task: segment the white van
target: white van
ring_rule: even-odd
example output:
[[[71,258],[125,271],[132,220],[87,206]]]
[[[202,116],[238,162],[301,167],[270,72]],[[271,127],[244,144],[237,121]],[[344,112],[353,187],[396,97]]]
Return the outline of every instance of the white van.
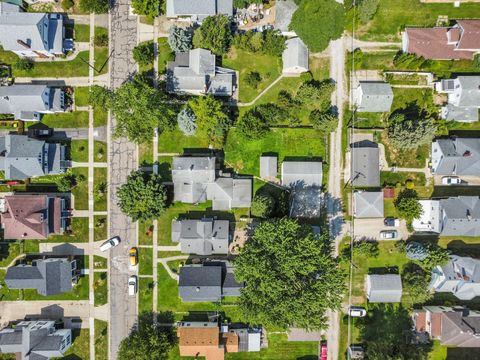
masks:
[[[116,246],[120,243],[120,238],[117,236],[114,237],[106,241],[100,246],[100,250],[102,251],[106,251]]]

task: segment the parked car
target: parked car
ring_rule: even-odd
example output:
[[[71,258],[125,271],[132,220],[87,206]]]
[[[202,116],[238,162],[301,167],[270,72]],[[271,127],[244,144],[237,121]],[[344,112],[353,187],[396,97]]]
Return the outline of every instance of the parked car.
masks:
[[[380,239],[393,239],[397,238],[398,234],[399,233],[395,230],[385,230],[380,232]]]
[[[365,317],[367,313],[367,312],[364,308],[360,307],[356,307],[352,306],[349,309],[349,315],[352,317]]]
[[[137,290],[137,276],[133,275],[129,277],[128,284],[128,292],[129,296],[133,296],[136,294]]]
[[[396,218],[390,217],[388,217],[384,219],[384,225],[390,227],[399,227],[400,225],[400,220]]]
[[[461,179],[457,177],[451,176],[446,176],[442,178],[442,184],[445,185],[458,185],[462,183]]]
[[[116,246],[120,243],[120,238],[117,236],[116,236],[106,241],[100,246],[100,250],[102,251],[106,251]]]
[[[138,251],[136,247],[132,247],[129,252],[130,265],[132,266],[136,266],[138,263]]]
[[[328,350],[327,346],[327,342],[326,341],[322,341],[320,347],[320,353],[319,360],[327,360]]]

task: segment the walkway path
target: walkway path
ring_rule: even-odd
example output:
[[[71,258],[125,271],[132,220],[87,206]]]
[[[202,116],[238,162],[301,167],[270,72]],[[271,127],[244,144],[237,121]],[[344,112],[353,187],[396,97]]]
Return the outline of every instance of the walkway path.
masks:
[[[170,261],[180,260],[184,260],[188,259],[189,256],[187,255],[178,255],[180,256],[175,256],[164,258],[159,258],[158,260],[163,266],[171,278],[178,282],[179,280],[179,275],[174,273],[169,267],[167,263]]]
[[[65,57],[43,58],[39,57],[31,59],[35,62],[58,62],[71,61],[75,59],[78,55],[80,52],[89,50],[89,42],[75,42],[75,50],[71,53]]]
[[[71,163],[72,167],[87,167],[91,165],[94,168],[105,168],[109,165],[105,162],[91,162],[93,163],[87,162],[78,162],[72,161]],[[93,143],[93,140],[92,141]]]
[[[402,42],[387,42],[365,41],[359,40],[354,38],[352,43],[352,37],[349,35],[344,35],[343,39],[345,44],[348,44],[348,47],[353,46],[354,50],[356,48],[365,49],[380,48],[390,47],[388,48],[397,47],[399,50],[402,46]]]
[[[246,107],[250,106],[254,104],[267,92],[281,80],[284,76],[283,74],[276,79],[266,88],[253,100],[247,103],[242,103],[240,102],[236,104],[230,104],[232,105],[240,107]]]
[[[181,251],[181,244],[179,244],[175,246],[158,246],[158,251]]]
[[[42,78],[28,77],[15,77],[15,83],[27,83],[42,84],[46,84],[54,86],[90,86],[90,77],[46,77]],[[108,74],[102,74],[104,75],[95,76],[93,80],[94,85],[108,86]],[[89,72],[94,70],[89,67]]]

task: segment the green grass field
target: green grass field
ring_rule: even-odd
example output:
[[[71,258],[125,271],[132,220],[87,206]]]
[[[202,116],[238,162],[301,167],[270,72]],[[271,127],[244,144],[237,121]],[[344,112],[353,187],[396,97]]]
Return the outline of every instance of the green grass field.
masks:
[[[84,111],[72,111],[74,112],[69,112],[53,114],[46,114],[42,117],[41,121],[46,125],[52,128],[88,128],[88,112]]]
[[[153,308],[153,282],[151,278],[140,278],[139,281],[139,315],[143,312],[151,312]]]
[[[107,184],[107,168],[94,168],[94,211],[107,211],[108,190],[108,186],[106,192],[102,194],[99,190],[99,187],[102,183]]]
[[[95,306],[100,306],[106,304],[108,301],[108,281],[107,272],[95,272],[94,275],[94,302]]]
[[[97,269],[107,269],[107,259],[103,257],[95,255],[94,256],[94,268]]]
[[[95,215],[94,218],[94,227],[95,225],[94,232],[94,241],[106,240],[107,238],[107,227],[108,229],[107,217],[102,215]]]
[[[73,342],[71,347],[67,351],[62,359],[67,360],[89,360],[89,348],[90,336],[89,329],[73,329]]]
[[[142,275],[152,275],[153,273],[153,252],[152,248],[138,248],[138,252],[139,274]]]
[[[75,87],[74,89],[74,93],[75,105],[78,106],[87,106],[89,105],[88,101],[89,91],[89,87],[85,86],[83,87]]]
[[[94,320],[95,334],[95,360],[108,360],[108,322],[96,319]]]
[[[77,184],[72,190],[72,194],[75,200],[75,210],[88,210],[88,168],[80,167],[82,168],[71,168],[72,173],[76,178]]]
[[[79,242],[88,242],[88,217],[75,217],[70,220],[71,222],[72,234],[56,235],[50,236],[46,242],[70,243]]]
[[[151,228],[153,225],[152,221],[139,221],[138,229],[139,243],[141,245],[152,245],[153,243],[152,233]]]
[[[88,162],[88,140],[72,140],[70,144],[70,157],[72,161],[79,162]]]

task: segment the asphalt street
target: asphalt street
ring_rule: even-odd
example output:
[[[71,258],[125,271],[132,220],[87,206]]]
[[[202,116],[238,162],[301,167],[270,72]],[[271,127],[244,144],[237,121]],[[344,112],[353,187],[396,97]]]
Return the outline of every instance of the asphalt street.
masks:
[[[137,231],[136,224],[128,217],[123,214],[118,206],[116,193],[119,186],[126,182],[127,177],[132,171],[137,169],[137,152],[136,145],[130,142],[125,138],[114,138],[115,118],[110,118],[108,135],[109,155],[109,201],[108,205],[109,219],[109,237],[118,236],[122,239],[120,245],[110,250],[109,273],[109,298],[110,310],[109,333],[109,359],[116,359],[119,344],[123,338],[127,337],[137,321],[137,298],[128,296],[128,278],[135,273],[129,270],[128,259],[128,249],[137,245]],[[113,6],[110,12],[110,50],[112,55],[110,59],[110,87],[114,89],[118,88],[136,72],[137,67],[132,57],[133,48],[137,45],[137,17],[129,15],[131,2],[127,0],[118,0],[113,2]]]

